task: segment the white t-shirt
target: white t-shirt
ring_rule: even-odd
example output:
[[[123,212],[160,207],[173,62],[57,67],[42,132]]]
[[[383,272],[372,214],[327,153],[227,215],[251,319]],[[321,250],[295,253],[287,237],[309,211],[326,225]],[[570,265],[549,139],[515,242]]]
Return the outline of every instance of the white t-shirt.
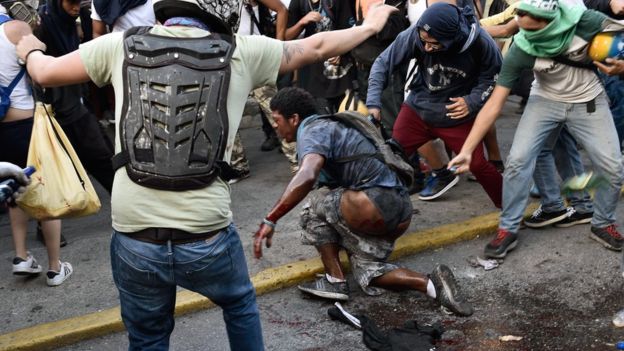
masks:
[[[156,21],[153,7],[152,0],[148,0],[145,4],[133,8],[117,19],[114,24],[112,30],[114,32],[124,31],[132,27],[139,26],[152,26],[156,24]],[[93,4],[91,5],[91,18],[94,20],[102,21]]]
[[[245,3],[241,8],[241,12],[239,26],[237,33],[239,35],[260,35],[260,31],[253,21],[251,16],[247,9]],[[255,16],[258,21],[259,19],[259,14],[258,5],[252,5],[252,9]]]

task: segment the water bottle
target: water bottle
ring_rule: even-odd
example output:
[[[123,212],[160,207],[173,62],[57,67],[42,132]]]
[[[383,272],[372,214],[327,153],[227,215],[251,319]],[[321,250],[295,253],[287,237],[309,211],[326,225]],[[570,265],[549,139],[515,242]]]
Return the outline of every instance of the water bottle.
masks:
[[[15,191],[17,191],[21,185],[21,184],[14,179],[10,178],[1,182],[0,183],[0,203],[4,203],[10,199]],[[32,166],[27,166],[23,171],[25,175],[29,177],[35,172],[35,168]]]

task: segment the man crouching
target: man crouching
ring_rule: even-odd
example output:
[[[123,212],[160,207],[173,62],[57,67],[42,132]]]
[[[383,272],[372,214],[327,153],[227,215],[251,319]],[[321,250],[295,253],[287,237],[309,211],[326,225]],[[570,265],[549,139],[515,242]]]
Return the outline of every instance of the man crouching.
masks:
[[[326,274],[315,281],[298,286],[301,291],[320,297],[337,300],[348,300],[349,291],[339,258],[339,250],[343,247],[347,251],[356,281],[368,295],[378,295],[382,293],[382,288],[396,290],[417,290],[435,299],[448,309],[459,315],[467,316],[473,313],[472,306],[460,298],[459,290],[453,274],[447,266],[438,265],[429,276],[406,269],[387,262],[397,238],[407,230],[411,221],[412,207],[407,189],[398,176],[379,156],[376,145],[358,130],[327,116],[316,116],[314,100],[310,94],[300,88],[287,88],[279,91],[272,100],[270,106],[275,122],[273,126],[281,137],[289,142],[296,141],[300,168],[287,187],[280,199],[262,222],[259,229],[255,234],[254,253],[257,259],[262,256],[262,243],[265,239],[267,248],[271,246],[276,222],[292,209],[310,193],[301,216],[304,244],[314,245],[320,254]],[[318,189],[313,189],[318,182]]]

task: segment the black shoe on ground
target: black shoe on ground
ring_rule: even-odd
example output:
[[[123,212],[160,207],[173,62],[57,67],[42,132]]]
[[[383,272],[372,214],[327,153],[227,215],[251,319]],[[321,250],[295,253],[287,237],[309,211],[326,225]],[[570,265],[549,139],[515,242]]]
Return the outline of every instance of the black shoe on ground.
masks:
[[[499,228],[497,234],[496,238],[486,245],[486,247],[484,251],[484,255],[488,258],[504,258],[508,252],[512,250],[516,247],[517,243],[517,235],[512,233],[505,229]]]
[[[610,225],[605,227],[600,228],[592,226],[591,231],[590,238],[591,238],[597,241],[607,248],[616,251],[621,251],[623,244],[624,240],[618,231],[615,224]]]
[[[569,215],[569,209],[564,209],[559,211],[551,212],[547,212],[543,211],[541,205],[532,215],[531,217],[525,220],[525,226],[532,228],[541,228],[549,225],[558,223],[566,219]]]
[[[280,144],[280,142],[276,135],[270,135],[270,136],[266,138],[264,142],[261,145],[261,151],[268,152],[266,151],[271,151],[278,147]]]
[[[454,174],[450,172],[444,172],[447,174],[431,174],[425,182],[425,186],[423,190],[419,193],[419,199],[426,201],[432,200],[438,198],[449,190],[459,182],[459,176]]]
[[[335,300],[345,301],[349,299],[349,291],[348,286],[346,281],[337,283],[330,283],[324,275],[322,277],[318,278],[314,281],[305,283],[298,286],[298,289],[304,292],[318,297]]]
[[[462,316],[468,316],[472,315],[474,311],[472,306],[467,302],[465,302],[461,296],[454,276],[450,268],[444,265],[438,265],[429,276],[436,290],[436,299],[440,304],[456,314]]]
[[[41,242],[41,243],[45,245],[45,239],[43,235],[42,230],[40,223],[41,222],[37,222],[37,226],[36,235],[37,240]],[[60,239],[60,247],[65,247],[67,244],[68,243],[66,239],[62,233],[61,232]]]
[[[569,207],[568,216],[563,220],[555,224],[555,227],[565,228],[580,224],[585,224],[590,223],[593,216],[593,212],[585,213],[580,213],[573,209],[574,208]]]

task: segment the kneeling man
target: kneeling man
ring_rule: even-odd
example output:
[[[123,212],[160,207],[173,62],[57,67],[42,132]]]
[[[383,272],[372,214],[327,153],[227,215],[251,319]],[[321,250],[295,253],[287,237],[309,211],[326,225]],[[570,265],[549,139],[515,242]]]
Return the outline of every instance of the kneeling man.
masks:
[[[398,176],[381,158],[375,144],[361,132],[333,118],[316,115],[313,97],[308,93],[298,88],[286,88],[277,93],[270,105],[278,134],[289,142],[296,141],[300,168],[279,200],[263,221],[255,235],[254,253],[257,258],[262,257],[262,244],[265,240],[267,248],[271,246],[276,222],[310,194],[301,216],[304,243],[315,246],[320,254],[326,274],[315,281],[299,286],[302,291],[316,296],[338,300],[347,300],[349,291],[339,258],[340,248],[347,250],[355,280],[368,295],[380,295],[384,289],[401,290],[417,290],[437,300],[448,309],[457,314],[467,316],[473,313],[472,306],[459,297],[459,290],[452,272],[446,265],[437,266],[429,276],[387,263],[397,238],[407,230],[411,221],[412,207],[407,189]]]

